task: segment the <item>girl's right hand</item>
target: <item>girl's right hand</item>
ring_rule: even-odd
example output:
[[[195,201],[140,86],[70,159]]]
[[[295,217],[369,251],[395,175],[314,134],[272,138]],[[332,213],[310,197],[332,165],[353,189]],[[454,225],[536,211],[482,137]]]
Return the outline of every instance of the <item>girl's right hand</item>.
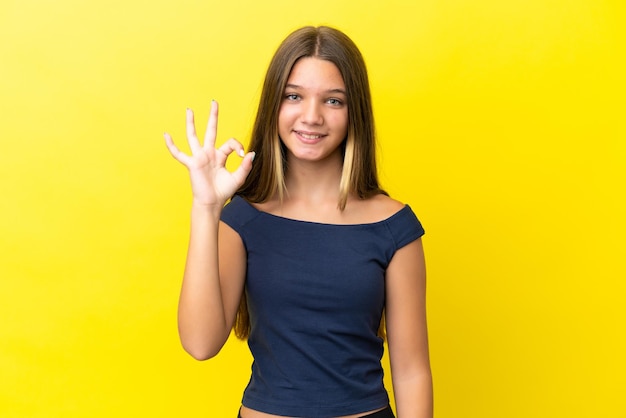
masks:
[[[186,123],[187,138],[191,152],[190,156],[179,150],[168,133],[164,134],[167,147],[172,156],[189,170],[193,196],[194,204],[209,207],[220,210],[226,202],[244,182],[251,169],[254,152],[246,154],[241,143],[232,138],[216,149],[215,144],[217,132],[218,106],[217,101],[212,101],[210,115],[205,135],[204,144],[201,145],[196,134],[193,112],[187,108]],[[225,164],[228,157],[235,150],[243,159],[239,167],[232,173],[225,168]]]

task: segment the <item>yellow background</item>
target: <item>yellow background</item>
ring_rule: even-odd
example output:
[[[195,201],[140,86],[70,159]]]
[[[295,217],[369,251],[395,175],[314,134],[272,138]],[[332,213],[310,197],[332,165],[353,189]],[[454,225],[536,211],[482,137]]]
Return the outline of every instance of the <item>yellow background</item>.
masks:
[[[211,98],[221,102],[220,137],[246,140],[268,59],[287,32],[305,24],[329,24],[345,30],[361,48],[369,67],[381,146],[381,174],[384,185],[396,198],[410,203],[427,228],[426,245],[429,269],[429,324],[438,418],[567,417],[626,417],[626,295],[624,186],[626,178],[625,9],[623,0],[565,0],[281,1],[1,0],[0,15],[0,417],[235,417],[251,362],[245,345],[232,339],[216,359],[196,363],[180,349],[176,331],[176,306],[187,241],[190,192],[185,170],[169,157],[161,136],[167,129],[182,145],[185,107],[193,108],[204,126]]]

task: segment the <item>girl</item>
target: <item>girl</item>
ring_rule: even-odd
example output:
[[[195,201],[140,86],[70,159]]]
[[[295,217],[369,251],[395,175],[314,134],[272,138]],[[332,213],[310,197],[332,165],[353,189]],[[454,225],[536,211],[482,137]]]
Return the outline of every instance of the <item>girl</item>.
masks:
[[[399,418],[432,417],[432,382],[429,361],[425,309],[425,269],[421,237],[424,231],[410,207],[390,198],[379,186],[376,168],[373,115],[366,68],[359,50],[344,33],[328,27],[304,27],[290,34],[277,49],[267,72],[250,144],[250,152],[245,153],[242,144],[232,139],[215,149],[219,105],[213,101],[203,146],[197,138],[192,111],[187,111],[187,136],[192,155],[181,152],[167,133],[165,139],[172,156],[188,168],[193,192],[190,241],[179,304],[178,320],[180,339],[185,350],[200,361],[217,355],[233,328],[237,336],[247,340],[254,359],[250,381],[244,393],[240,418],[289,417],[333,418],[394,417],[383,381],[382,357],[384,337],[388,342],[396,410]],[[244,159],[233,173],[225,169],[226,158],[234,151]]]

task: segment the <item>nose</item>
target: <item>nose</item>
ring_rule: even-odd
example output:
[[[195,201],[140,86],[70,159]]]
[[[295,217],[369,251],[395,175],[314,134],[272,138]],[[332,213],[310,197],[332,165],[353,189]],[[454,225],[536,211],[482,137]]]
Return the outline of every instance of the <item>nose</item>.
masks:
[[[312,125],[319,125],[323,124],[323,116],[321,106],[317,101],[312,100],[308,100],[303,102],[302,115],[302,121],[307,124]]]

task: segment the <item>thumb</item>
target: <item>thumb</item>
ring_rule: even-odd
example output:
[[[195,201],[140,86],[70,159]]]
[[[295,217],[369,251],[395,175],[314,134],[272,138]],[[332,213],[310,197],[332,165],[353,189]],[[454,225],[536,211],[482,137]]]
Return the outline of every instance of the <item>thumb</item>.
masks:
[[[242,185],[249,174],[251,170],[253,161],[255,157],[255,152],[250,152],[245,155],[240,165],[232,174],[235,180],[240,187]]]

